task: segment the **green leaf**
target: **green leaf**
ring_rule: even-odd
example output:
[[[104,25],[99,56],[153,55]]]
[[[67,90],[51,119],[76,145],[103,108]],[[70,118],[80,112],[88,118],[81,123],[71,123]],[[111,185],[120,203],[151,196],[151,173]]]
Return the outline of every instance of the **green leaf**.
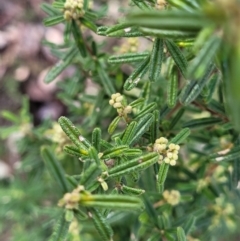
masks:
[[[156,210],[153,206],[149,199],[149,198],[146,193],[145,195],[144,193],[143,198],[144,202],[146,211],[148,215],[151,219],[151,222],[152,220],[154,224],[157,228],[161,228],[159,226],[158,218],[158,214]]]
[[[74,156],[79,157],[86,156],[88,155],[88,151],[85,149],[80,149],[74,146],[69,145],[65,145],[67,146],[64,146],[63,150],[67,153]]]
[[[163,49],[163,40],[158,38],[156,38],[154,42],[150,59],[149,70],[149,79],[154,82],[158,80],[159,80],[161,71],[164,54]]]
[[[129,149],[124,152],[124,156],[128,157],[129,156],[138,156],[142,154],[142,150],[134,148],[135,149]]]
[[[124,194],[131,195],[137,195],[137,196],[142,194],[146,191],[145,190],[136,188],[129,187],[125,185],[123,185],[121,186],[121,190]]]
[[[141,63],[133,72],[128,78],[125,82],[124,85],[124,89],[129,91],[130,90],[134,88],[139,82],[146,72],[147,72],[150,58],[150,56],[149,56],[145,58]]]
[[[160,115],[158,110],[154,110],[156,111],[153,111],[153,121],[150,127],[150,135],[151,143],[153,144],[157,138],[158,137],[159,121],[159,115]]]
[[[187,61],[186,59],[179,48],[178,47],[174,42],[170,40],[166,40],[165,42],[166,46],[172,57],[176,65],[177,66],[184,77],[186,76],[187,65]]]
[[[64,69],[68,66],[77,54],[75,46],[71,47],[68,52],[63,56],[61,60],[59,60],[55,66],[50,69],[46,76],[44,81],[47,83],[49,83],[53,81]]]
[[[117,31],[126,29],[131,27],[131,24],[124,22],[122,23],[120,23],[108,28],[106,31],[107,36],[108,35]]]
[[[167,103],[169,108],[173,108],[176,104],[177,100],[178,88],[178,72],[174,67],[170,78],[168,81],[167,90]]]
[[[144,103],[144,98],[138,98],[138,99],[130,103],[129,105],[133,107],[131,108],[141,107]]]
[[[203,89],[209,79],[209,77],[212,72],[214,68],[215,67],[211,64],[212,65],[208,66],[208,70],[205,72],[204,76],[200,79],[189,81],[187,83],[182,90],[179,98],[180,102],[184,105],[188,105],[197,98]]]
[[[140,119],[146,115],[153,112],[157,107],[157,104],[154,102],[151,103],[146,106],[135,116],[135,120],[139,120]]]
[[[80,149],[82,149],[87,150],[91,145],[81,134],[79,130],[73,124],[69,119],[63,116],[61,117],[60,117],[58,121],[62,129],[72,142]]]
[[[112,135],[116,128],[118,124],[121,119],[120,115],[119,117],[118,115],[115,119],[114,117],[114,120],[109,124],[108,131],[109,134]]]
[[[52,4],[53,7],[59,9],[64,9],[64,2],[62,1],[54,1]]]
[[[222,104],[217,101],[213,99],[208,103],[208,108],[216,113],[220,113],[218,114],[225,116],[226,114],[225,109],[223,105],[224,104]]]
[[[140,26],[139,30],[143,32],[143,34],[151,36],[154,36],[158,38],[170,39],[175,40],[179,40],[183,39],[183,40],[187,38],[192,38],[196,36],[197,34],[197,32],[193,31],[183,31],[162,29],[145,28],[141,28]]]
[[[135,144],[148,129],[152,123],[153,121],[153,115],[149,113],[147,114],[138,121],[136,128],[135,135],[130,142],[129,145],[131,145]]]
[[[45,164],[46,165],[51,176],[56,180],[63,192],[64,193],[68,192],[69,190],[69,189],[66,178],[65,179],[64,171],[62,167],[55,157],[52,153],[52,151],[47,147],[45,146],[41,148],[41,155]]]
[[[129,211],[142,209],[143,205],[141,199],[140,199],[136,197],[124,195],[101,195],[95,194],[97,195],[82,195],[80,201],[80,205],[82,205],[88,207],[114,209],[127,210]]]
[[[169,167],[169,164],[166,164],[164,161],[160,166],[157,178],[157,187],[159,192],[162,193],[164,190],[164,184],[166,180]]]
[[[222,39],[216,34],[213,35],[213,36],[209,38],[209,40],[205,43],[203,47],[197,54],[197,55],[191,63],[188,68],[188,77],[191,79],[197,79],[202,78],[209,67],[210,63],[212,62],[214,57],[216,54],[218,49],[219,49]]]
[[[107,34],[108,37],[126,37],[124,38],[129,37],[127,38],[132,37],[140,37],[144,36],[144,33],[140,32],[138,27],[131,27],[124,29],[120,30]]]
[[[55,226],[52,234],[50,238],[49,237],[49,241],[65,241],[67,237],[69,227],[70,223],[65,220],[65,214],[63,213],[57,222]]]
[[[148,5],[148,3],[144,1],[134,0],[131,1],[138,7],[140,8],[138,9],[147,10],[151,9],[150,5]]]
[[[81,30],[76,21],[72,21],[72,31],[74,38],[76,44],[79,51],[82,56],[82,57],[86,57],[87,56],[87,52],[84,41],[83,36]]]
[[[188,12],[194,12],[195,9],[196,11],[196,6],[194,6],[194,4],[195,3],[191,4],[191,1],[173,0],[168,0],[168,3],[172,6],[176,7],[178,9],[184,10]],[[195,2],[193,1],[192,1],[192,2]]]
[[[116,93],[115,87],[114,86],[109,77],[105,71],[101,63],[98,63],[97,68],[97,70],[99,77],[100,80],[106,93],[107,93],[109,97],[110,96],[115,93]]]
[[[71,34],[72,25],[72,21],[68,21],[65,23],[64,34],[64,42],[67,43],[69,42]]]
[[[184,31],[194,31],[198,32],[199,31],[204,27],[209,25],[210,21],[203,13],[195,11],[196,12],[191,13],[184,11],[173,11],[175,10],[162,11],[150,10],[152,11],[137,12],[133,13],[128,16],[128,23],[133,25],[150,28],[161,29],[171,30]]]
[[[185,234],[185,233],[182,227],[177,227],[177,241],[187,241]]]
[[[172,130],[178,122],[179,122],[185,111],[184,107],[183,109],[182,107],[174,117],[171,122],[169,126],[169,129]]]
[[[196,222],[196,217],[192,215],[191,216],[187,218],[186,222],[183,224],[183,228],[185,232],[186,235],[191,232],[191,231],[194,227]]]
[[[84,185],[85,187],[86,188],[91,185],[91,184],[96,182],[98,177],[99,177],[102,171],[101,170],[95,163],[91,163],[89,167],[87,169],[82,175],[79,183],[80,185]],[[99,184],[100,186],[100,183]]]
[[[44,20],[43,22],[45,26],[49,27],[50,26],[56,25],[63,22],[64,20],[65,22],[65,20],[63,15],[60,15],[56,16],[52,16],[45,19]]]
[[[14,123],[14,124],[18,124],[19,122],[19,116],[18,116],[13,113],[9,111],[4,110],[0,112],[1,116],[5,119]]]
[[[106,31],[107,33],[108,27],[106,26],[101,26],[97,28],[97,34],[101,36],[106,36],[107,35]]]
[[[101,159],[110,159],[115,157],[119,157],[119,156],[123,155],[126,150],[130,148],[126,145],[119,145],[121,146],[116,146],[108,149],[104,151],[102,156]]]
[[[47,3],[42,3],[41,5],[41,9],[50,16],[52,17],[57,15],[61,15],[62,14],[61,11],[60,11],[56,9],[51,5]]]
[[[90,29],[94,32],[96,33],[97,31],[97,27],[93,22],[88,19],[84,17],[85,18],[81,18],[81,24],[82,24],[89,29]]]
[[[170,143],[179,144],[183,143],[184,140],[185,142],[185,139],[189,136],[191,132],[189,128],[185,128],[181,130],[175,137],[170,140]]]
[[[90,217],[91,217],[96,228],[103,241],[112,241],[113,231],[109,224],[106,221],[102,215],[98,210],[94,208],[95,209],[91,209],[91,211],[89,213]]]
[[[202,118],[191,120],[187,122],[186,121],[183,125],[183,128],[187,127],[190,128],[204,128],[209,126],[213,126],[215,124],[221,123],[222,121],[222,119],[220,118],[210,117],[206,117],[208,118]]]
[[[98,152],[100,152],[100,148],[101,134],[101,129],[99,128],[94,128],[93,132],[92,133],[92,144]]]
[[[143,156],[138,157],[128,162],[123,163],[116,166],[112,168],[108,171],[109,176],[108,177],[110,178],[124,175],[129,173],[136,172],[143,170],[147,168],[152,165],[158,161],[159,157],[157,153],[150,153]]]
[[[100,166],[100,159],[99,159],[97,150],[93,147],[93,146],[89,148],[89,157],[93,160],[94,160],[97,165]]]
[[[135,134],[137,125],[137,122],[133,121],[127,126],[127,127],[123,134],[122,139],[122,143],[128,145],[129,145],[129,142],[130,144]]]
[[[240,153],[240,147],[238,146],[236,147],[231,149],[225,150],[222,152],[221,151],[216,153],[211,154],[210,157],[211,159],[215,159],[217,161],[231,161],[239,157]]]
[[[138,62],[143,60],[150,54],[147,52],[142,52],[140,53],[127,53],[120,55],[114,55],[109,58],[108,61],[111,64],[120,64],[127,63]]]

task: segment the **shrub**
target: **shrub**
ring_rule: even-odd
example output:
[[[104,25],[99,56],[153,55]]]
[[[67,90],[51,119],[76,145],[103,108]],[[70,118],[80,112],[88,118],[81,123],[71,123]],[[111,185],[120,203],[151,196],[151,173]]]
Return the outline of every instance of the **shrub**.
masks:
[[[52,51],[59,59],[58,63],[50,69],[45,79],[48,84],[70,65],[76,67],[73,76],[61,83],[59,97],[68,107],[67,117],[59,117],[59,123],[65,136],[56,124],[51,132],[51,138],[55,145],[45,145],[41,147],[41,154],[50,175],[58,184],[59,213],[50,241],[65,240],[179,240],[216,240],[233,238],[237,233],[239,182],[239,161],[240,99],[239,91],[240,37],[237,29],[240,10],[239,1],[175,0],[161,0],[129,1],[129,6],[122,7],[123,16],[116,24],[107,22],[108,13],[105,5],[91,7],[87,0],[56,0],[51,4],[43,3],[42,8],[49,16],[43,22],[47,26],[63,23],[65,28],[64,33],[64,45],[59,46],[48,43]],[[115,47],[112,51],[108,46],[110,38],[115,38]],[[94,85],[94,94],[88,89],[90,85]],[[119,38],[124,42],[119,48]],[[62,147],[67,156],[61,153]],[[68,165],[73,166],[69,171]]]

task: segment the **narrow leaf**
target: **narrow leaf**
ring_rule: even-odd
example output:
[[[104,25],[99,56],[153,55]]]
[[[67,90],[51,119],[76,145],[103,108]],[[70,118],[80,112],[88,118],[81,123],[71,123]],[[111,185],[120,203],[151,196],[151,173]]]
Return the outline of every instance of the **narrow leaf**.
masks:
[[[150,59],[149,70],[149,79],[154,82],[158,80],[160,77],[161,69],[164,55],[163,48],[163,40],[158,38],[156,38],[154,42],[152,51]]]
[[[179,48],[178,47],[174,42],[170,40],[166,40],[165,42],[166,46],[172,57],[173,58],[176,65],[177,66],[184,77],[186,76],[187,65],[187,61],[186,59]]]
[[[164,161],[160,166],[157,178],[157,187],[159,192],[162,193],[164,190],[164,184],[167,177],[168,170],[169,168],[169,164],[166,164]]]
[[[113,134],[113,133],[115,130],[118,124],[121,119],[120,115],[119,117],[118,115],[109,125],[108,130],[108,132],[110,135]]]
[[[131,141],[133,138],[135,134],[137,125],[137,122],[133,121],[127,126],[127,127],[123,134],[122,139],[122,143],[128,145],[130,145],[128,144],[132,142]]]
[[[70,223],[65,220],[65,214],[63,213],[57,222],[55,226],[52,234],[50,238],[49,237],[49,241],[65,241],[67,237],[69,227]]]
[[[154,102],[151,103],[146,106],[135,116],[135,120],[136,120],[140,119],[149,113],[151,113],[157,108],[157,104]]]
[[[157,153],[150,153],[143,156],[141,156],[132,160],[131,161],[120,164],[109,170],[108,175],[109,173],[109,178],[114,177],[121,176],[129,173],[136,172],[143,170],[147,168],[157,162],[159,158]]]
[[[185,232],[186,235],[191,232],[191,231],[195,225],[196,219],[196,217],[192,215],[188,218],[187,218],[186,222],[183,224],[183,228]]]
[[[100,167],[100,159],[99,159],[97,150],[96,150],[93,146],[89,148],[89,157],[93,160],[94,160],[98,167],[99,165]]]
[[[190,13],[185,11],[173,11],[175,10],[162,11],[150,10],[152,11],[137,12],[130,14],[128,18],[128,23],[133,25],[150,28],[161,29],[171,30],[184,31],[184,30],[191,31],[196,31],[196,32],[200,31],[203,27],[208,26],[210,21],[203,13],[195,11],[194,13]]]
[[[187,241],[185,234],[185,233],[182,227],[177,227],[177,241]]]
[[[150,135],[151,143],[153,144],[157,138],[158,137],[159,127],[159,111],[157,110],[156,109],[153,113],[153,121],[150,127]]]
[[[41,5],[41,9],[50,16],[53,16],[51,17],[58,15],[58,16],[62,14],[60,10],[59,12],[59,10],[55,8],[51,5],[47,3],[42,3]]]
[[[101,82],[105,91],[108,95],[109,96],[110,96],[114,93],[116,93],[116,91],[113,84],[105,71],[100,62],[99,65],[97,67],[97,71]]]
[[[91,210],[91,212],[89,212],[90,217],[91,217],[96,228],[103,241],[112,241],[113,231],[109,224],[106,221],[102,215],[98,210],[94,208],[94,209]]]
[[[143,32],[144,34],[157,37],[160,38],[170,39],[175,40],[179,40],[189,38],[193,38],[197,36],[197,32],[195,31],[190,31],[186,30],[182,31],[174,30],[161,29],[145,28],[141,28],[140,26],[139,30]]]
[[[137,197],[130,196],[124,195],[100,195],[95,194],[97,195],[83,195],[81,196],[80,205],[86,206],[87,207],[106,208],[114,209],[127,210],[131,211],[132,210],[137,210],[142,209],[143,205],[141,200]]]
[[[123,185],[121,186],[121,190],[124,194],[131,195],[137,195],[137,196],[142,194],[146,191],[145,190],[136,188],[129,187],[125,185]]]
[[[187,105],[188,105],[197,98],[203,89],[209,79],[209,77],[214,68],[215,67],[211,64],[212,65],[208,66],[208,70],[205,72],[204,76],[200,79],[193,80],[189,81],[188,82],[184,87],[181,92],[179,99],[182,104],[186,106]]]
[[[61,60],[59,60],[55,66],[50,69],[46,76],[44,80],[46,83],[50,83],[51,82],[67,67],[71,62],[77,54],[75,46],[71,48],[70,48],[68,52],[63,56]]]
[[[149,113],[150,114],[147,114],[139,120],[137,125],[135,135],[130,142],[129,145],[132,145],[136,143],[140,138],[148,129],[152,123],[153,119],[153,115]]]
[[[139,82],[146,72],[147,72],[150,58],[149,56],[145,58],[141,63],[133,72],[128,78],[125,82],[124,85],[124,89],[126,90],[130,90],[134,88]]]
[[[126,150],[130,148],[126,145],[122,145],[120,146],[116,146],[106,150],[106,151],[103,152],[103,156],[100,158],[104,159],[108,159],[116,157],[123,155]]]
[[[101,129],[99,128],[95,128],[92,133],[92,145],[95,147],[98,152],[100,151],[100,147],[101,135]]]
[[[45,26],[49,27],[50,26],[56,25],[64,21],[65,21],[64,17],[63,15],[59,15],[57,16],[52,16],[45,19],[44,20],[43,22]]]
[[[202,78],[209,67],[209,65],[213,60],[214,56],[215,56],[217,51],[220,46],[221,42],[221,37],[217,36],[219,35],[214,34],[213,36],[209,38],[209,39],[204,45],[202,49],[200,50],[195,58],[189,66],[188,71],[188,77],[192,79],[197,79]]]
[[[173,108],[176,104],[177,100],[178,88],[178,72],[174,67],[170,78],[168,81],[167,90],[167,103],[169,108]]]
[[[74,146],[73,146],[68,145],[64,146],[63,150],[67,153],[74,156],[79,157],[86,156],[88,155],[88,151],[85,149],[80,149]]]
[[[79,51],[82,56],[82,57],[86,57],[87,56],[87,52],[84,41],[82,33],[80,28],[76,21],[73,21],[72,24],[72,31],[75,42]]]
[[[97,180],[97,177],[100,176],[101,172],[101,170],[95,163],[91,163],[91,164],[88,168],[82,175],[80,181],[80,185],[84,185],[86,187],[90,185]]]
[[[202,118],[191,120],[185,123],[184,123],[183,127],[186,128],[184,127],[193,128],[202,128],[215,125],[216,124],[221,123],[222,121],[222,119],[218,118],[210,117],[206,117],[208,118]]]
[[[88,150],[86,149],[92,145],[83,137],[78,129],[73,124],[69,119],[63,116],[61,117],[60,117],[58,121],[62,129],[69,138],[78,148]]]
[[[175,137],[170,140],[170,143],[179,144],[183,143],[184,140],[185,142],[185,139],[189,136],[191,132],[189,128],[185,128],[181,130]]]
[[[140,53],[127,53],[120,55],[115,55],[111,56],[108,60],[109,63],[114,64],[120,64],[127,63],[138,62],[143,60],[150,54],[147,52],[144,52]]]
[[[68,192],[69,190],[69,189],[66,178],[65,179],[64,171],[62,167],[59,162],[55,159],[55,157],[52,153],[50,149],[44,146],[44,147],[41,148],[41,155],[49,171],[51,176],[56,180],[63,192],[64,193]]]

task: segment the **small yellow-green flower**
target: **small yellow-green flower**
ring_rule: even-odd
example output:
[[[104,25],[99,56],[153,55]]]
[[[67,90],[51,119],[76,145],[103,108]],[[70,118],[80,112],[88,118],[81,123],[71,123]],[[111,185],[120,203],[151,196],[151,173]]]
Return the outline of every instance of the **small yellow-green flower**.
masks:
[[[172,191],[165,190],[163,193],[163,197],[166,202],[173,206],[177,205],[178,204],[179,204],[181,197],[180,192],[176,190],[170,190]]]

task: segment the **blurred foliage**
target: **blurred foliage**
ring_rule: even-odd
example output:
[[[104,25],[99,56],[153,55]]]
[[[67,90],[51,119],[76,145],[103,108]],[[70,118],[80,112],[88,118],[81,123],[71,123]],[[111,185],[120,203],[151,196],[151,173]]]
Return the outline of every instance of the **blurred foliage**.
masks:
[[[240,150],[239,91],[240,37],[237,29],[240,14],[240,2],[236,0],[227,1],[187,0],[160,0],[130,1],[128,6],[121,9],[125,17],[115,24],[106,22],[107,4],[93,6],[87,1],[56,0],[51,4],[43,3],[42,8],[49,16],[43,21],[46,26],[64,23],[64,45],[58,45],[45,41],[59,61],[50,69],[45,78],[45,82],[50,83],[71,65],[74,70],[73,75],[58,83],[58,98],[67,108],[67,117],[60,117],[58,123],[47,120],[35,127],[29,112],[28,100],[24,97],[21,111],[17,114],[3,110],[2,116],[12,122],[12,126],[0,128],[0,138],[7,139],[14,135],[21,161],[12,178],[1,181],[0,215],[7,220],[0,227],[7,240],[48,240],[101,240],[189,240],[238,240],[240,166],[239,162]],[[122,38],[126,41],[112,50],[108,49],[109,38]]]

